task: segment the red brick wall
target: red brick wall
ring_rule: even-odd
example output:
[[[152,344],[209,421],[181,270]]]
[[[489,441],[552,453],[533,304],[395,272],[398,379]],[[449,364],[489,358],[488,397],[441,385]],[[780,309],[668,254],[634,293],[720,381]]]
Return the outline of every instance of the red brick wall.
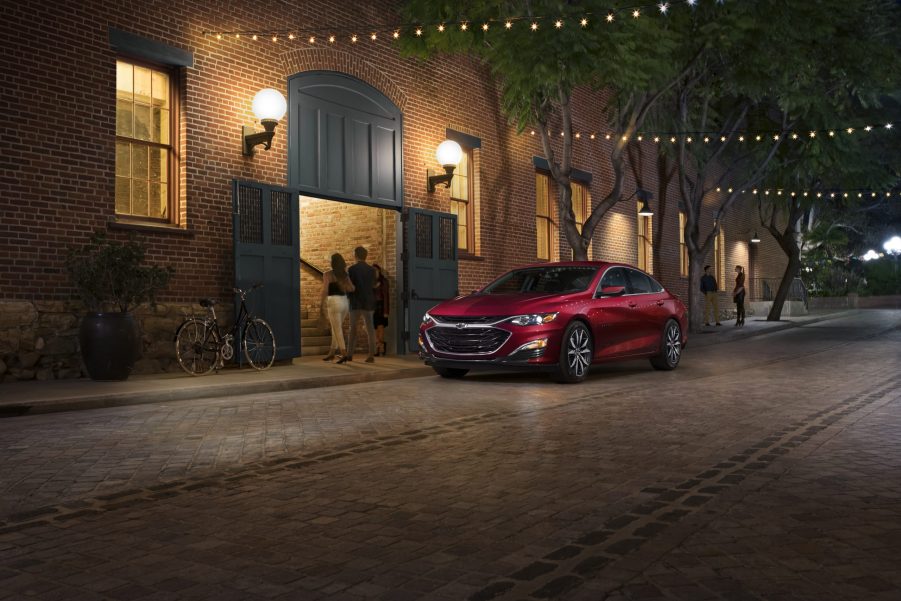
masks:
[[[254,124],[249,102],[258,88],[274,87],[285,93],[287,77],[305,69],[330,69],[349,73],[375,86],[400,106],[404,114],[404,202],[408,206],[448,210],[448,191],[425,192],[425,170],[437,167],[433,152],[448,127],[479,137],[479,260],[461,261],[460,290],[471,290],[513,265],[535,261],[533,156],[542,154],[538,136],[519,135],[500,113],[498,90],[487,69],[468,59],[441,57],[426,62],[401,57],[385,34],[374,44],[363,35],[355,47],[343,39],[334,48],[298,41],[220,41],[202,34],[204,30],[265,30],[293,23],[347,25],[394,22],[392,2],[230,2],[126,3],[96,0],[25,1],[5,6],[2,24],[3,119],[0,132],[5,148],[0,158],[0,298],[48,300],[70,298],[73,293],[61,268],[66,246],[83,242],[92,230],[105,228],[114,211],[115,55],[108,43],[108,28],[112,26],[194,52],[195,66],[184,70],[182,101],[182,226],[191,233],[144,232],[152,261],[176,266],[176,276],[162,300],[190,301],[202,294],[227,296],[232,278],[231,179],[286,184],[287,150],[285,121],[278,126],[272,149],[249,158],[241,156],[241,126]],[[599,225],[593,246],[594,258],[636,262],[635,200],[619,204]],[[612,175],[608,160],[610,143],[601,136],[591,142],[586,135],[576,142],[574,166],[594,174],[591,195],[597,201],[608,190]],[[659,279],[682,294],[685,282],[678,274],[678,214],[672,207],[664,227],[665,267]],[[582,90],[574,99],[575,127],[582,132],[602,132],[603,95]],[[736,262],[748,264],[744,241],[750,237],[752,215],[727,219],[728,274]],[[358,238],[357,210],[341,204],[333,210],[345,217],[329,227],[336,240],[349,241],[339,249],[348,252]],[[778,273],[778,251],[759,227],[763,239],[757,263],[773,263],[760,273]],[[306,226],[302,251],[320,262],[331,247],[311,250],[319,230]],[[393,233],[382,258],[394,277]],[[656,190],[654,173],[648,173],[645,187]],[[561,235],[562,256],[569,255]]]

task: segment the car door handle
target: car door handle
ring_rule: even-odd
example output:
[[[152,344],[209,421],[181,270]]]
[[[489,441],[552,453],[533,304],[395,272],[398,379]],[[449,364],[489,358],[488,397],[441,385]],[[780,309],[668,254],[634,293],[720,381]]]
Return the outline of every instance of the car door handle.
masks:
[[[659,306],[663,306],[665,304],[664,301],[660,300],[658,300],[657,302],[656,300],[656,305]]]
[[[637,307],[637,303],[631,302],[629,302],[628,305],[629,307],[633,308]]]

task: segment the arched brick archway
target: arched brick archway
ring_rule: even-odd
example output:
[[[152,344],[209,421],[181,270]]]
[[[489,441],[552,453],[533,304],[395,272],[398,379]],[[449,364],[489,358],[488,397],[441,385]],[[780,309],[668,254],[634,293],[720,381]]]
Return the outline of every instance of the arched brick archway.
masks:
[[[289,51],[281,55],[285,73],[289,76],[306,71],[335,71],[355,77],[377,89],[389,99],[403,112],[407,102],[407,96],[399,86],[388,75],[371,64],[349,53],[329,48],[306,48]]]

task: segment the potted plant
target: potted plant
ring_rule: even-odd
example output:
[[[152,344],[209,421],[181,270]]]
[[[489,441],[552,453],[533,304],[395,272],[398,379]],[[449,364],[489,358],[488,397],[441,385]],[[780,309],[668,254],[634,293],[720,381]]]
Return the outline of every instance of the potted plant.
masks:
[[[144,264],[146,247],[133,236],[124,242],[110,240],[103,231],[99,231],[92,235],[89,242],[80,248],[71,248],[66,259],[66,268],[88,311],[82,321],[79,331],[79,340],[83,361],[88,374],[94,380],[126,380],[141,352],[140,343],[141,339],[137,324],[130,310],[145,302],[154,303],[156,293],[167,286],[173,272],[172,268]]]

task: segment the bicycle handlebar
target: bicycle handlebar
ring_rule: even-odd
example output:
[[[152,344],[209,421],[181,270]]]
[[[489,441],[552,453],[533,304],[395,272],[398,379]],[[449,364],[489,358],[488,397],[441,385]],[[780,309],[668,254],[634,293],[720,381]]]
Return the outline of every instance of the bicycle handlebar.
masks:
[[[245,290],[235,287],[233,289],[233,293],[240,295],[243,300],[248,293],[258,288],[264,287],[262,282],[254,283],[250,289]]]

